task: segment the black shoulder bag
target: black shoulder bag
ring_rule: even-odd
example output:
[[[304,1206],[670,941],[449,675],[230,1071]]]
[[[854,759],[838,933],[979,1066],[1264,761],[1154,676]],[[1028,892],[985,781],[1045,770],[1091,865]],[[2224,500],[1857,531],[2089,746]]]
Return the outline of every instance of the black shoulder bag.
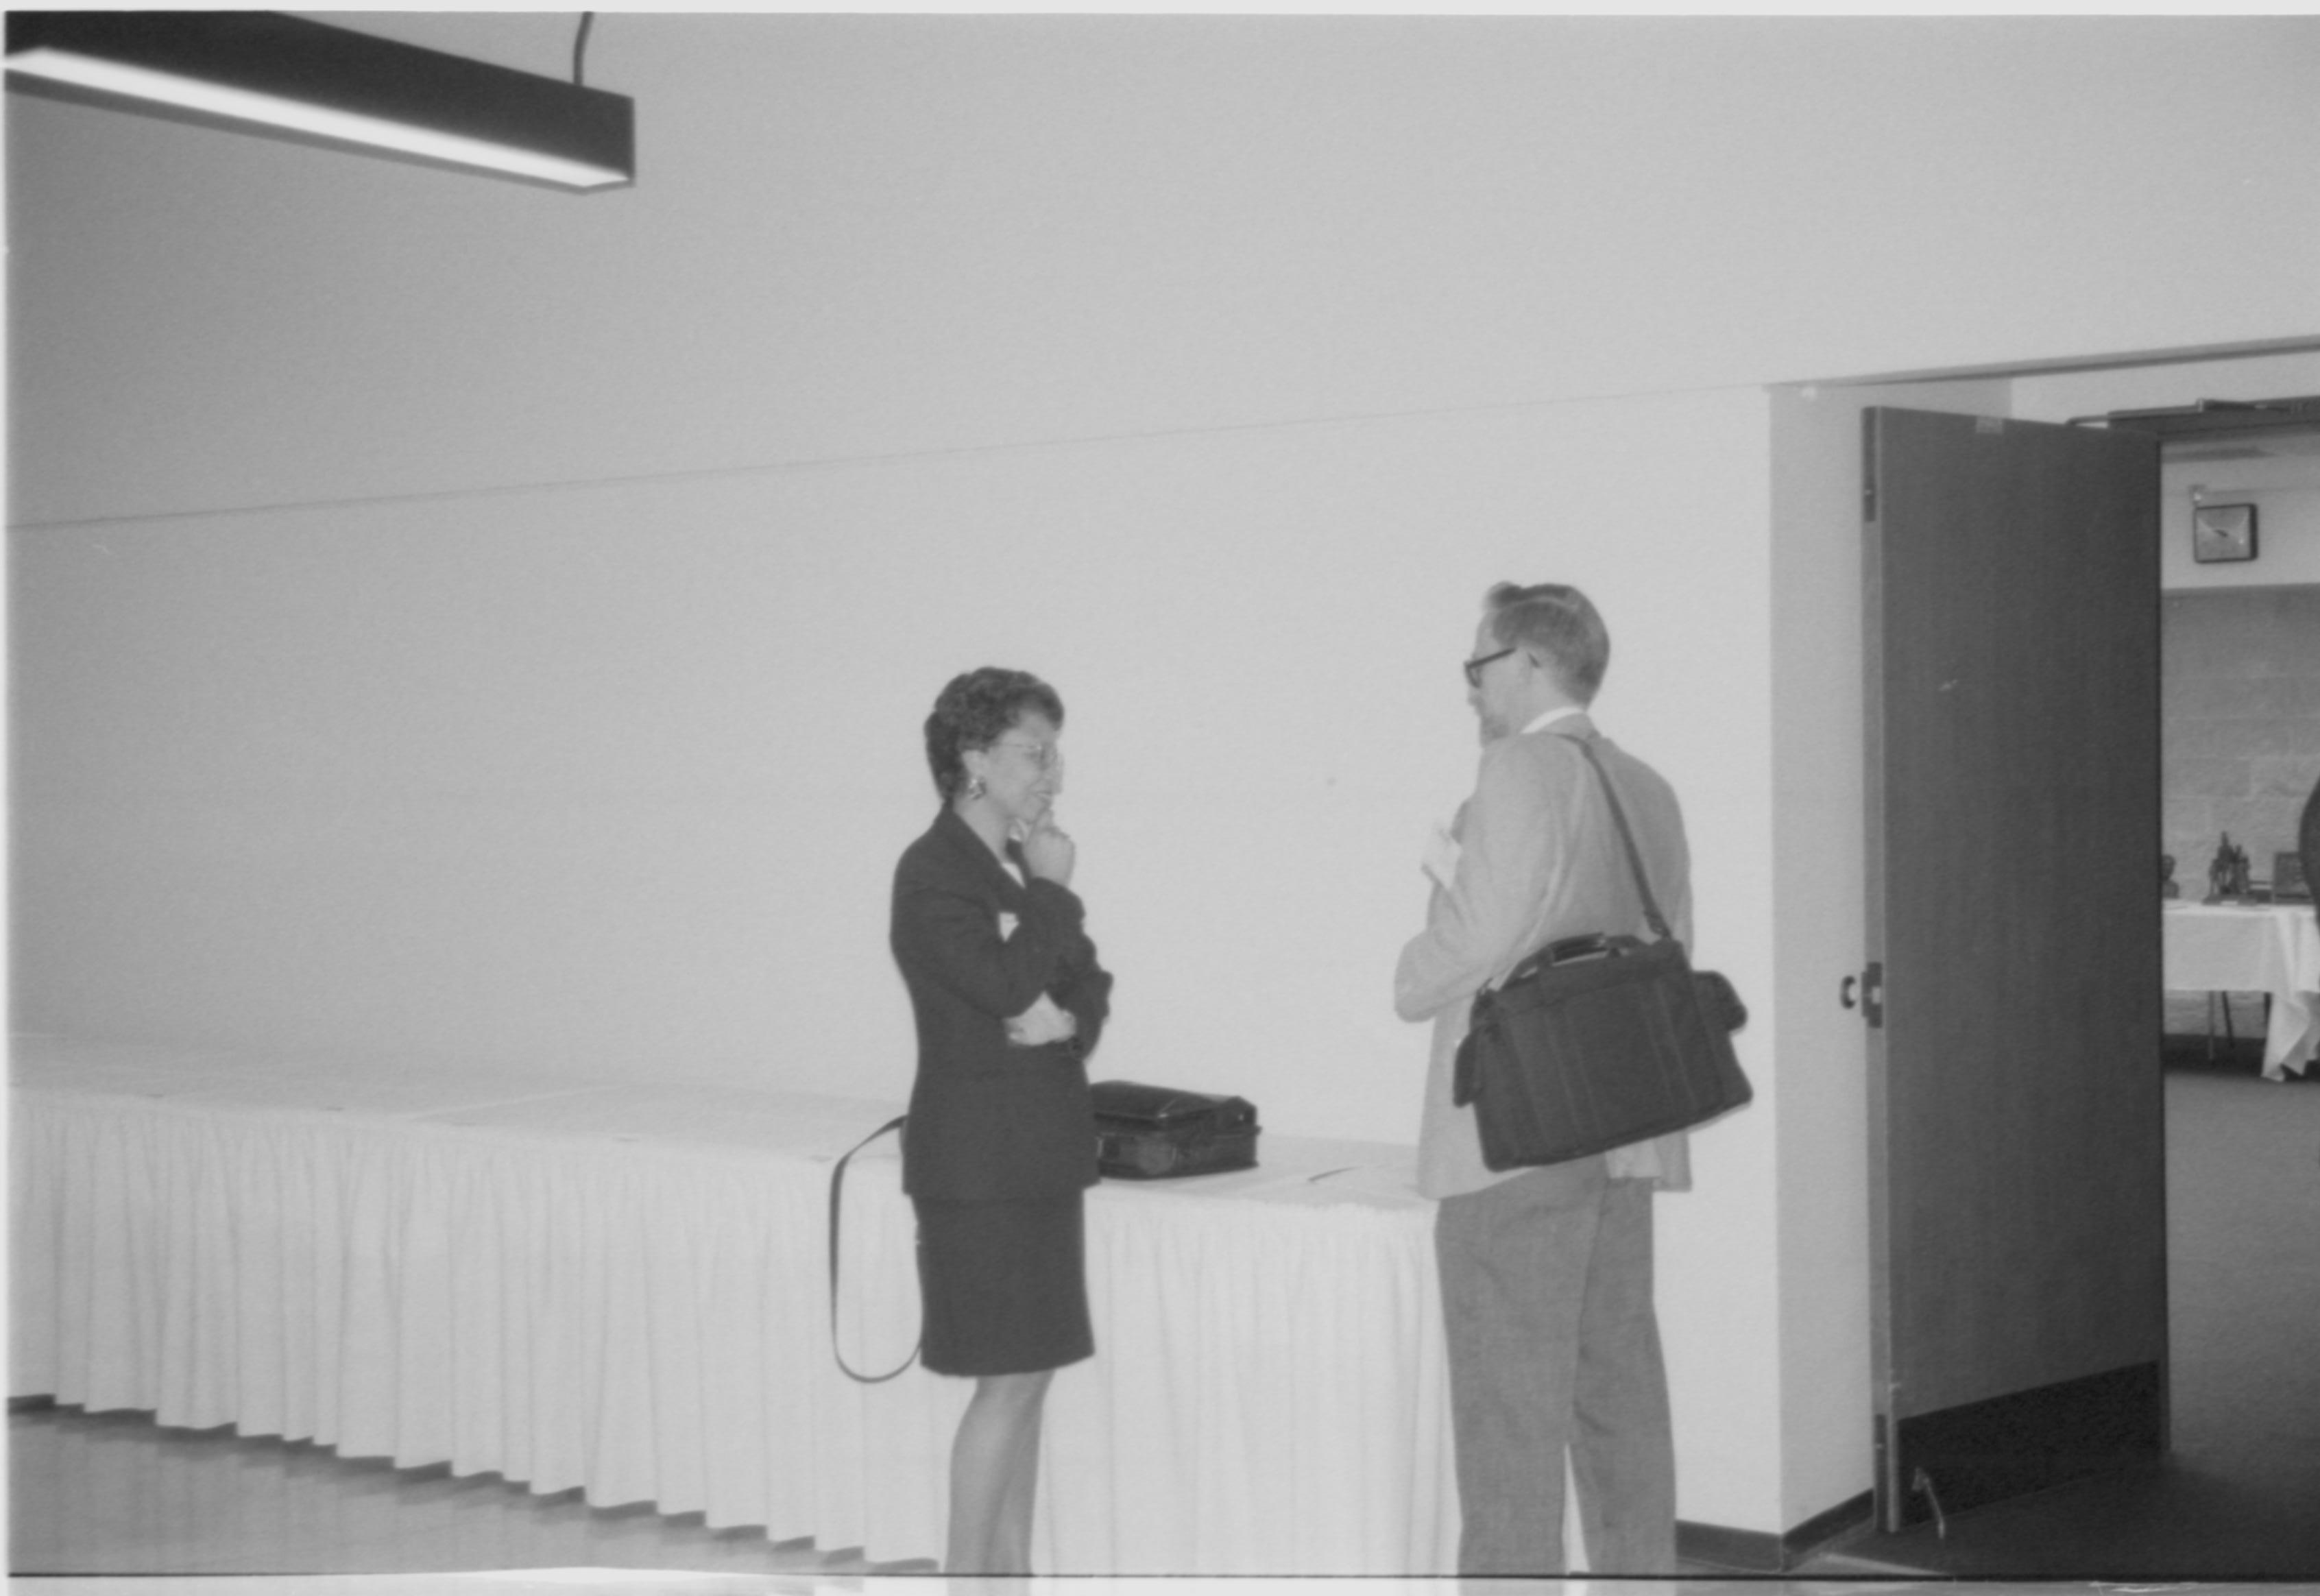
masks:
[[[1754,1093],[1738,1063],[1729,1035],[1745,1022],[1746,1010],[1728,981],[1718,974],[1694,971],[1655,902],[1624,811],[1592,746],[1578,744],[1600,780],[1628,858],[1654,941],[1602,932],[1558,939],[1527,958],[1497,988],[1484,988],[1473,1000],[1468,1034],[1458,1047],[1453,1086],[1454,1103],[1475,1105],[1483,1163],[1493,1171],[1569,1161],[1699,1124],[1750,1101]]]

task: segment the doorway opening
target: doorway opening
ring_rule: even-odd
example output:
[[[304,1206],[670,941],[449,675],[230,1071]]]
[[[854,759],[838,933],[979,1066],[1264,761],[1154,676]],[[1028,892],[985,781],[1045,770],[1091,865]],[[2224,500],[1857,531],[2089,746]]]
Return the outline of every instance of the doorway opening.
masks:
[[[2308,1178],[2312,1147],[2320,1141],[2320,1069],[2265,1080],[2262,1011],[2243,988],[2235,999],[2171,998],[2161,1040],[2165,1073],[2172,1446],[2163,1462],[1930,1520],[1892,1534],[1853,1533],[1839,1550],[1899,1568],[1967,1577],[2217,1579],[2320,1575],[2320,1522],[2308,1509],[2320,1496],[2320,1378],[2312,1372],[2308,1327],[2320,1319],[2320,1273],[2311,1269],[2309,1238],[2320,1226],[2320,1189]],[[2252,899],[2276,890],[2304,796],[2320,776],[2320,426],[2293,404],[2262,415],[2200,401],[2315,392],[2314,357],[2304,353],[2236,363],[2016,376],[2003,413],[2016,419],[2063,422],[2095,417],[2161,433],[2161,559],[2151,599],[2162,612],[2163,814],[2180,893],[2204,898],[2219,837],[2230,833],[2250,859],[2241,895]],[[2253,554],[2195,560],[2195,516],[2205,506],[2252,504]],[[2206,1038],[2210,1014],[2220,1030],[2227,1002],[2239,1016],[2216,1048]],[[1987,394],[1953,395],[1935,409],[1978,409]],[[1910,405],[1888,387],[1870,403]],[[2302,686],[2307,638],[2315,685]]]

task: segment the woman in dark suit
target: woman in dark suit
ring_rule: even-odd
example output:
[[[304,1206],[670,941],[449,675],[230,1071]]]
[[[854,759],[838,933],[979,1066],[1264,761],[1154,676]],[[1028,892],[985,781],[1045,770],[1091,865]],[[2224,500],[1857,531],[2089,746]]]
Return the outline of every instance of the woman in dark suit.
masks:
[[[919,1046],[917,1073],[903,1137],[904,1185],[917,1212],[926,1366],[978,1381],[953,1449],[947,1573],[1028,1573],[1042,1402],[1054,1370],[1094,1352],[1083,1274],[1083,1192],[1097,1180],[1096,1147],[1084,1062],[1105,1021],[1110,982],[1083,928],[1083,906],[1070,889],[1075,847],[1055,824],[1052,805],[1062,786],[1061,703],[1051,687],[1025,672],[983,667],[950,681],[924,725],[929,761],[942,805],[930,829],[902,854],[894,879],[890,940],[913,1004]]]

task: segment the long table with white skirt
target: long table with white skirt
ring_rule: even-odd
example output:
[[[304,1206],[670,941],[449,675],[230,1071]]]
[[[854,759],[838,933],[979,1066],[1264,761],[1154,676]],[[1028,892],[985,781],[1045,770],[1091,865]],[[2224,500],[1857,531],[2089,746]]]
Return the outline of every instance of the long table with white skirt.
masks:
[[[604,1506],[637,1502],[895,1563],[942,1555],[949,1443],[972,1384],[913,1368],[882,1385],[849,1381],[832,1358],[828,1256],[829,1179],[836,1157],[899,1110],[889,1103],[702,1085],[575,1082],[380,1058],[307,1058],[18,1037],[12,1092],[12,1395],[154,1414],[159,1423],[313,1441],[345,1455],[488,1474]],[[1047,1400],[1033,1564],[1042,1573],[1116,1574],[1428,1574],[1455,1569],[1458,1516],[1429,1203],[1414,1193],[1409,1148],[1264,1136],[1257,1170],[1174,1182],[1102,1184],[1089,1193],[1086,1243],[1097,1357],[1058,1373]],[[847,1170],[839,1336],[856,1369],[883,1374],[911,1353],[918,1321],[913,1225],[893,1136],[868,1146]]]
[[[2270,999],[2261,1074],[2277,1082],[2290,1069],[2304,1074],[2320,1049],[2320,921],[2312,904],[2210,904],[2180,902],[2167,904],[2162,916],[2164,984],[2170,991],[2199,992],[2261,991]]]

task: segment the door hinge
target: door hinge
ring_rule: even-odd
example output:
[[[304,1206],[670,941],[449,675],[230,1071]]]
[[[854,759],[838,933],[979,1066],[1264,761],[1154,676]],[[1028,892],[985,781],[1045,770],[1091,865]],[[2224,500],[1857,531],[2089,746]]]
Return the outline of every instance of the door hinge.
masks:
[[[1875,413],[1873,410],[1864,410],[1862,414],[1862,521],[1874,523],[1878,518],[1878,447]]]
[[[1888,1534],[1899,1533],[1905,1526],[1905,1506],[1900,1490],[1899,1438],[1895,1432],[1895,1421],[1890,1411],[1873,1414],[1873,1450],[1874,1510],[1880,1529]]]

